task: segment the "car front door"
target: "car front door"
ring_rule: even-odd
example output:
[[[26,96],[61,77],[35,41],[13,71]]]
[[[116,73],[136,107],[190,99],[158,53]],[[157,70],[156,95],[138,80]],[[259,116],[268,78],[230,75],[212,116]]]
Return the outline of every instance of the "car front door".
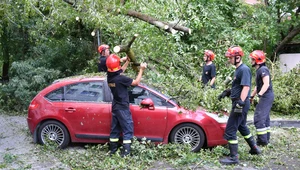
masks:
[[[134,123],[134,134],[137,138],[141,138],[145,137],[149,140],[153,141],[154,142],[162,142],[166,127],[167,121],[167,107],[163,105],[164,100],[158,96],[155,95],[148,90],[144,88],[138,86],[129,88],[130,109],[131,111]],[[155,109],[151,110],[147,108],[140,108],[139,103],[146,98],[150,98],[154,101],[154,105]]]

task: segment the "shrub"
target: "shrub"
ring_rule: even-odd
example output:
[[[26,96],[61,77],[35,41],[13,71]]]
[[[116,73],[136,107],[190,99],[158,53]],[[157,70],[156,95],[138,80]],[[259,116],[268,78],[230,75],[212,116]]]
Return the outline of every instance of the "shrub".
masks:
[[[281,73],[283,72],[277,70],[273,72],[274,76],[274,77],[272,82],[275,95],[275,99],[273,104],[272,111],[278,112],[285,115],[290,114],[294,115],[295,114],[299,114],[300,112],[300,100],[299,102],[300,95],[299,90],[300,92],[300,71],[297,67],[289,72],[285,73]]]
[[[13,62],[11,68],[10,73],[11,73],[10,77],[11,77],[10,81],[6,84],[1,84],[0,95],[0,104],[3,110],[12,111],[25,112],[27,109],[30,102],[36,94],[54,80],[58,78],[60,72],[52,69],[47,69],[43,67],[35,67],[35,61],[26,61],[24,62]]]

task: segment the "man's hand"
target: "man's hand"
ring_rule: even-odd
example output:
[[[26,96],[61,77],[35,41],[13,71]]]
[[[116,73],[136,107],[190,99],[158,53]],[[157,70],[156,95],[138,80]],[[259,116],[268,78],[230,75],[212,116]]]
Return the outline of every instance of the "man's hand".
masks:
[[[120,62],[126,62],[124,61],[129,60],[130,61],[129,57],[125,56],[127,57],[122,57],[120,60]]]
[[[243,108],[243,107],[245,104],[245,102],[241,100],[240,100],[236,103],[236,107],[239,108]]]
[[[241,114],[244,106],[245,104],[246,103],[241,100],[237,101],[237,102],[235,106],[233,112],[234,110],[234,114],[235,113]]]
[[[140,65],[140,69],[145,70],[147,67],[147,63],[141,63]]]
[[[250,98],[249,99],[251,104],[253,104],[254,96],[250,96]]]
[[[224,90],[218,97],[218,99],[220,102],[222,98],[223,99],[225,97],[229,97],[231,94],[231,89],[228,89]]]

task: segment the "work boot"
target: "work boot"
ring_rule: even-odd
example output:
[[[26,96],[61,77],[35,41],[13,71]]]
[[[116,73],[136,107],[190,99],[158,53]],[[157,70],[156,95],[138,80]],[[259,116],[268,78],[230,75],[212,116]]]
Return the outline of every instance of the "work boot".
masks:
[[[258,135],[257,136],[257,145],[260,146],[267,146],[268,145],[267,134],[266,132],[266,134]]]
[[[251,138],[245,139],[248,144],[250,147],[251,148],[249,152],[250,154],[254,155],[257,154],[255,155],[261,154],[261,150],[260,149],[255,142],[254,137],[253,136],[249,137]]]
[[[111,155],[115,154],[118,149],[118,142],[110,142],[110,155]]]
[[[267,142],[270,143],[270,132],[267,132]]]
[[[221,164],[228,165],[237,164],[239,163],[238,156],[238,144],[229,144],[230,154],[230,156],[228,157],[223,158],[219,160]]]
[[[127,143],[123,144],[123,150],[121,156],[124,157],[130,155],[131,149],[131,143]]]

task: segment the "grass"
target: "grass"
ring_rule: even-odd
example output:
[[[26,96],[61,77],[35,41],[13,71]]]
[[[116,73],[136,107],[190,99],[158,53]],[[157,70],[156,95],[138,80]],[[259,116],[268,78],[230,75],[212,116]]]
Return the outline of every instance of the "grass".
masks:
[[[262,148],[263,154],[258,156],[248,154],[249,147],[241,136],[239,134],[239,152],[240,164],[236,166],[224,166],[219,163],[219,158],[229,153],[228,149],[222,146],[220,146],[208,149],[203,149],[199,152],[196,153],[190,152],[189,146],[185,145],[170,144],[166,145],[156,145],[146,140],[140,143],[135,140],[132,146],[133,151],[132,152],[133,156],[122,158],[117,154],[110,157],[109,154],[109,148],[107,144],[103,145],[86,145],[82,148],[76,149],[70,147],[64,150],[56,149],[56,144],[40,146],[40,154],[42,155],[53,154],[72,169],[129,169],[133,170],[144,169],[163,169],[167,168],[186,169],[199,169],[203,168],[214,169],[233,169],[239,166],[243,167],[244,166],[256,168],[260,168],[278,166],[287,166],[281,158],[280,155],[287,155],[291,158],[295,158],[295,162],[298,162],[300,153],[300,143],[298,140],[300,136],[300,130],[296,128],[281,128],[273,127],[272,130],[271,143],[266,147]],[[250,126],[252,132],[256,129],[252,126]],[[267,166],[266,162],[272,162]]]
[[[56,144],[40,145],[35,145],[36,147],[33,154],[41,162],[48,162],[50,155],[69,167],[69,168],[74,170],[85,169],[130,169],[132,170],[143,169],[147,170],[174,168],[179,169],[240,169],[243,167],[251,167],[254,169],[297,169],[300,165],[300,141],[298,140],[300,137],[300,129],[296,128],[287,128],[271,127],[271,143],[266,147],[262,148],[264,154],[257,156],[255,156],[248,154],[249,148],[242,136],[238,133],[240,165],[226,166],[220,164],[218,159],[230,153],[226,147],[220,146],[208,149],[203,149],[199,152],[196,153],[190,152],[189,146],[172,144],[164,145],[155,145],[149,141],[145,140],[140,143],[135,140],[132,146],[132,157],[121,158],[118,154],[111,157],[109,155],[109,147],[107,144],[101,145],[94,144],[69,146],[68,148],[63,150],[57,149]],[[26,165],[26,162],[22,162],[16,155],[8,153],[3,156],[3,162],[0,163],[0,169],[4,169],[9,167],[13,164],[19,164],[22,169],[31,169],[31,164]],[[255,134],[255,126],[249,125],[252,134]],[[284,117],[280,116],[279,119],[291,119],[288,117]],[[32,139],[30,134],[26,133],[31,141]],[[251,120],[251,112],[250,111],[249,119]],[[272,119],[276,119],[272,113]],[[0,134],[0,138],[5,136]]]

